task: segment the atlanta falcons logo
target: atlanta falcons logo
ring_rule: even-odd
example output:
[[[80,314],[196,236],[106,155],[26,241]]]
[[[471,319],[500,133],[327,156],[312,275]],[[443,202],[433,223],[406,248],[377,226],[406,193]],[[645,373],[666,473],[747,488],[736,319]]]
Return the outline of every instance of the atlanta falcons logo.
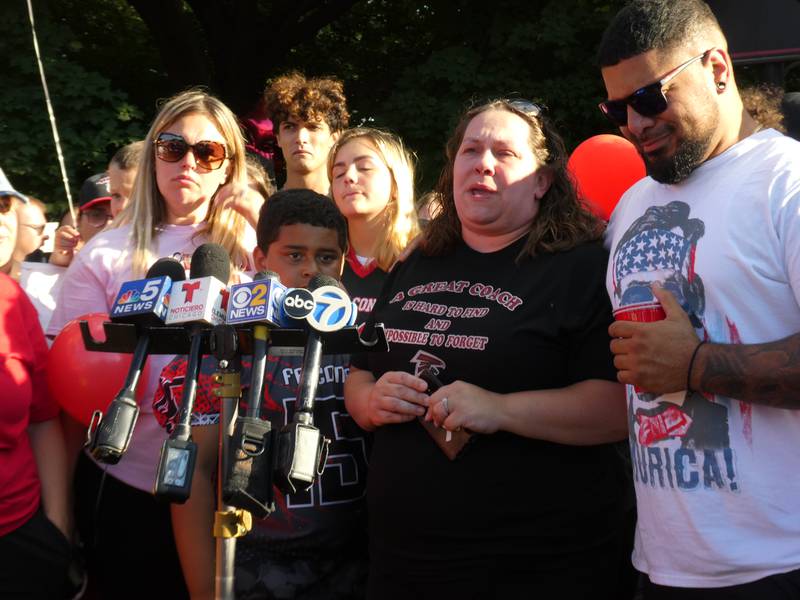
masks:
[[[446,363],[441,359],[432,354],[422,350],[419,350],[410,360],[411,363],[415,365],[415,376],[417,376],[428,371],[434,375],[438,375],[440,371],[446,369]]]

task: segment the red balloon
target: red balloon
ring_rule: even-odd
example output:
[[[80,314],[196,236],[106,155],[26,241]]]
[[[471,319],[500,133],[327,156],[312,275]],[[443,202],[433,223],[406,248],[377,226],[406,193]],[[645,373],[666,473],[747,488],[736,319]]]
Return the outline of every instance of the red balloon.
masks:
[[[592,137],[581,143],[574,151],[568,160],[568,169],[574,177],[579,197],[584,200],[595,214],[604,220],[608,220],[614,208],[621,197],[633,184],[646,175],[645,164],[634,145],[623,137],[616,135],[604,134]]]
[[[91,313],[79,317],[69,322],[56,337],[49,351],[47,369],[47,382],[52,396],[69,415],[82,424],[88,426],[93,412],[97,410],[105,411],[110,402],[122,388],[132,359],[132,354],[109,353],[86,350],[80,330],[79,321],[88,321],[90,331],[96,340],[101,341],[105,339],[102,323],[109,320],[108,315],[104,313]],[[142,384],[147,379],[147,372],[146,368],[139,379]]]

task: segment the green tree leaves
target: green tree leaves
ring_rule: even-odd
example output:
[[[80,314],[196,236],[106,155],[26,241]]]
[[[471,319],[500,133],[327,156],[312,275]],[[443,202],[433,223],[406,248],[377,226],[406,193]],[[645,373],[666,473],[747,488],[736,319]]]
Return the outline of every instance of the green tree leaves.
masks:
[[[109,154],[118,147],[141,137],[145,132],[141,111],[127,100],[125,93],[112,87],[108,79],[83,67],[68,56],[77,43],[70,30],[37,11],[35,17],[40,48],[72,190],[74,196],[85,178],[106,168]],[[0,165],[17,188],[48,203],[51,217],[56,218],[66,207],[66,198],[33,47],[31,31],[24,2],[4,5],[0,15],[0,55],[8,58],[0,94]]]
[[[610,130],[595,105],[605,94],[593,56],[603,28],[624,0],[495,0],[479,3],[469,0],[322,0],[315,2],[292,0],[253,0],[237,2],[213,2],[209,0],[55,0],[35,2],[42,51],[74,190],[85,177],[101,170],[113,149],[144,134],[157,100],[192,85],[207,85],[242,116],[254,108],[267,79],[294,68],[312,75],[334,75],[344,80],[354,124],[371,124],[398,132],[420,157],[420,192],[431,187],[442,165],[444,143],[457,117],[470,102],[511,95],[541,102],[558,124],[570,147],[592,135]],[[49,200],[63,200],[54,149],[35,63],[23,0],[16,0],[0,14],[0,52],[9,62],[0,93],[0,134],[5,143],[0,151],[0,163],[18,187]]]

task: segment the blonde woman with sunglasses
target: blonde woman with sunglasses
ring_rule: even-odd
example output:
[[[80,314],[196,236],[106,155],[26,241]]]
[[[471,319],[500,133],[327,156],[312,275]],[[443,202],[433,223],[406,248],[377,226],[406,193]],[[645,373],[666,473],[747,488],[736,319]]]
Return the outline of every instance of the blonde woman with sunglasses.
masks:
[[[243,139],[234,115],[222,102],[201,91],[186,91],[163,104],[149,131],[130,203],[107,230],[97,235],[77,254],[66,275],[47,333],[55,336],[69,320],[89,312],[109,311],[122,282],[143,277],[148,267],[160,257],[172,256],[181,258],[186,266],[195,248],[205,242],[215,242],[226,248],[236,269],[248,265],[248,251],[255,246],[255,237],[243,215],[214,201],[219,189],[228,184],[241,188],[247,187]],[[130,446],[121,463],[101,469],[85,455],[81,455],[76,474],[78,524],[87,550],[89,572],[97,577],[102,597],[123,597],[120,582],[125,581],[125,597],[186,597],[185,590],[172,537],[168,506],[156,503],[151,493],[164,432],[152,415],[151,401],[161,369],[172,356],[151,356],[149,379],[142,382],[144,400]],[[158,576],[130,577],[131,573],[149,572],[157,564]],[[104,469],[107,473],[101,495],[97,494]]]

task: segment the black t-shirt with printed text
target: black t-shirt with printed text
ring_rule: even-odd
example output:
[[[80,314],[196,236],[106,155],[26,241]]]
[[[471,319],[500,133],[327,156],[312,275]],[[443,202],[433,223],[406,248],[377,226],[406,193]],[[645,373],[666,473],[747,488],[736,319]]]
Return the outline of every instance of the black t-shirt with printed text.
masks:
[[[375,431],[367,493],[369,520],[371,569],[422,582],[440,581],[505,556],[525,560],[565,556],[597,546],[612,538],[620,524],[624,474],[614,445],[572,446],[525,438],[506,432],[476,436],[457,459],[450,462],[416,420],[406,424],[382,426]],[[525,240],[521,240],[497,252],[482,254],[462,243],[446,257],[426,257],[417,249],[399,268],[376,308],[376,320],[386,324],[390,353],[354,356],[353,365],[371,370],[376,379],[389,370],[417,374],[430,369],[445,385],[459,379],[499,393],[564,387],[587,379],[616,380],[607,331],[612,316],[604,285],[607,254],[599,244],[585,244],[570,251],[514,262]]]

